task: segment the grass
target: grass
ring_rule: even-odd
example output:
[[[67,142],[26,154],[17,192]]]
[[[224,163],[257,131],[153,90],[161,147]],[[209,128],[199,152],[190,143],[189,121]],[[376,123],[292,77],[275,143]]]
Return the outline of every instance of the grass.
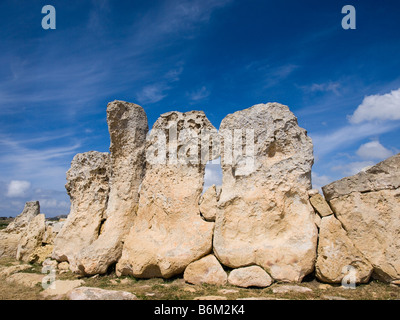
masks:
[[[192,285],[185,283],[181,277],[177,277],[170,279],[138,279],[128,276],[118,278],[114,272],[106,275],[81,278],[85,281],[84,286],[95,287],[111,290],[127,291],[133,293],[141,300],[191,300],[197,297],[204,296],[222,296],[230,300],[253,297],[253,298],[307,300],[345,299],[354,300],[389,300],[400,299],[400,287],[393,286],[374,280],[367,284],[359,285],[354,290],[350,289],[345,289],[338,285],[328,285],[322,284],[312,277],[299,285],[304,287],[311,288],[312,292],[302,293],[291,292],[285,293],[273,293],[273,289],[283,285],[279,283],[275,283],[271,286],[267,288],[239,288],[228,284],[224,286],[205,285]],[[22,285],[6,282],[3,277],[0,281],[0,300],[41,300],[44,298],[39,294],[43,290],[40,283],[33,288],[28,288]],[[70,272],[59,274],[57,271],[56,280],[74,280],[80,278],[79,276]],[[0,259],[0,269],[20,263],[10,259]],[[41,273],[41,266],[34,264],[33,269],[25,272]],[[222,289],[233,290],[229,293],[221,293]]]
[[[9,224],[10,222],[11,224],[12,219],[0,219],[0,230],[5,229]]]

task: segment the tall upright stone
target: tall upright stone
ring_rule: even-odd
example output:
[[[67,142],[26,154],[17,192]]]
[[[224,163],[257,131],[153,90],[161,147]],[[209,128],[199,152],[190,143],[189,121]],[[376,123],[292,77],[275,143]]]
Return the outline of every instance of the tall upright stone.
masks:
[[[400,279],[400,239],[399,235],[400,221],[400,154],[397,154],[360,173],[334,182],[322,188],[325,196],[337,218],[343,226],[354,245],[373,266],[373,277],[388,282]]]
[[[220,125],[221,149],[221,163],[223,175],[222,191],[219,201],[219,208],[216,219],[214,237],[214,253],[223,264],[232,268],[237,268],[255,264],[263,267],[276,281],[300,282],[302,278],[313,270],[316,256],[317,230],[314,221],[314,211],[309,202],[308,190],[311,189],[311,169],[313,162],[313,145],[305,130],[298,126],[297,119],[287,106],[276,103],[257,104],[249,109],[236,112],[225,117]]]
[[[315,268],[316,277],[323,282],[334,283],[341,283],[344,278],[349,276],[349,270],[351,270],[352,281],[355,283],[364,283],[368,282],[373,269],[371,264],[367,260],[348,237],[340,222],[336,219],[334,215],[330,215],[321,218],[318,246],[318,255]]]
[[[31,254],[33,254],[36,249],[42,246],[42,242],[45,231],[46,226],[45,225],[45,214],[38,214],[31,220],[26,228],[25,228],[21,238],[18,244],[17,250],[16,259],[28,262],[30,259]]]
[[[8,225],[6,229],[0,231],[0,258],[6,257],[10,257],[15,258],[17,254],[18,245],[25,231],[29,224],[36,216],[40,214],[40,206],[39,201],[26,202],[26,203],[22,212]]]
[[[68,261],[72,271],[79,272],[76,262],[76,257],[80,251],[94,242],[99,236],[101,232],[101,227],[105,218],[105,214],[109,193],[110,157],[109,153],[104,153],[93,151],[82,153],[77,155],[72,159],[71,166],[67,173],[67,181],[66,188],[71,200],[71,208],[67,219],[54,241],[54,247],[52,257],[59,261]]]
[[[141,278],[160,277],[168,278],[180,273],[192,262],[211,252],[212,246],[213,223],[204,221],[201,217],[198,204],[202,192],[204,181],[205,166],[208,160],[218,157],[218,151],[213,152],[218,144],[218,134],[203,112],[197,111],[192,111],[187,113],[171,112],[161,115],[154,125],[148,138],[147,151],[146,174],[141,187],[138,214],[133,226],[125,242],[122,256],[117,265],[117,274],[130,275]]]
[[[135,104],[121,101],[115,101],[108,104],[107,109],[107,119],[110,135],[110,162],[111,168],[109,197],[101,233],[93,243],[81,251],[77,257],[77,265],[81,273],[88,274],[101,274],[106,272],[109,266],[117,262],[121,255],[123,242],[136,217],[139,195],[139,188],[142,181],[145,169],[145,152],[146,136],[148,132],[148,123],[146,114],[142,107]]]

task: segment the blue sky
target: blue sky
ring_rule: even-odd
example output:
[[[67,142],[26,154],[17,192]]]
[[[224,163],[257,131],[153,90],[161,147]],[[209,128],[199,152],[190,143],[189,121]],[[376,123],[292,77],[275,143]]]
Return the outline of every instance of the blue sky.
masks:
[[[1,0],[0,5],[0,60],[2,67],[0,71],[0,216],[16,215],[22,211],[25,201],[40,200],[43,213],[49,216],[69,213],[69,199],[64,188],[66,172],[75,153],[93,150],[108,151],[109,139],[106,117],[106,104],[116,99],[138,103],[146,110],[150,127],[161,114],[168,111],[203,110],[216,128],[226,115],[259,103],[278,102],[288,105],[314,141],[315,163],[313,169],[313,181],[315,188],[354,173],[400,151],[400,5],[399,1],[339,0],[314,1],[276,0],[271,1],[205,0],[123,1],[89,0]],[[344,30],[341,25],[343,5],[352,4],[356,8],[357,30]],[[43,30],[41,8],[48,3],[56,8],[56,30]],[[207,169],[206,184],[219,180],[218,164]]]

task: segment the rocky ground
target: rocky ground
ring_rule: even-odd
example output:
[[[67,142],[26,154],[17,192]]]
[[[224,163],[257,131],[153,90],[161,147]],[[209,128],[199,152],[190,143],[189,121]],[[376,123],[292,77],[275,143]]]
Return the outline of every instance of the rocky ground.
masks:
[[[303,300],[400,300],[400,286],[386,284],[374,280],[362,285],[357,285],[355,289],[346,289],[338,285],[323,284],[312,278],[306,279],[299,285],[280,283],[274,283],[265,289],[249,288],[239,288],[228,284],[224,286],[206,285],[189,285],[180,277],[166,280],[158,278],[144,280],[131,277],[117,277],[114,272],[101,276],[87,277],[83,278],[76,275],[67,270],[57,270],[55,275],[56,289],[53,293],[43,289],[42,284],[42,278],[49,275],[41,273],[42,267],[37,264],[26,264],[10,259],[0,259],[0,300],[43,300],[66,299],[70,297],[67,293],[75,287],[87,287],[122,292],[128,292],[134,294],[128,296],[142,300],[191,300],[195,299],[230,300],[242,299],[271,300],[280,299]]]

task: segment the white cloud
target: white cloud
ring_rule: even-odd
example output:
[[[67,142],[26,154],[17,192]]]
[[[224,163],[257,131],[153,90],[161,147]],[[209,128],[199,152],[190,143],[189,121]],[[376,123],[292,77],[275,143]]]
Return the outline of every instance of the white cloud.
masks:
[[[319,189],[319,190],[324,186],[332,182],[333,182],[334,179],[326,175],[320,175],[314,172],[312,172],[312,185],[314,189]]]
[[[12,180],[8,186],[8,188],[6,196],[12,198],[25,197],[31,186],[31,184],[29,181],[13,180]]]
[[[371,141],[360,146],[356,153],[361,159],[366,160],[382,160],[388,158],[393,155],[394,155],[394,152],[386,148],[382,145],[381,145],[379,141]]]
[[[371,161],[354,161],[356,162],[351,162],[344,165],[341,165],[333,167],[332,170],[341,172],[343,174],[347,176],[355,175],[361,171],[365,170],[374,165],[375,165],[375,162]]]
[[[392,92],[382,95],[373,95],[365,97],[362,103],[349,118],[350,122],[356,124],[368,121],[379,120],[400,120],[400,89],[391,91]]]
[[[366,122],[368,123],[356,124],[350,124],[346,126],[339,128],[335,131],[319,135],[317,134],[311,134],[313,141],[315,149],[316,155],[320,157],[336,150],[339,150],[356,142],[369,137],[389,132],[395,129],[399,126],[399,123],[387,123],[384,125],[380,125],[373,122]]]
[[[221,186],[222,184],[222,171],[220,163],[220,159],[216,159],[216,160],[208,162],[205,169],[204,185],[203,189],[204,191],[214,184],[217,186]]]

